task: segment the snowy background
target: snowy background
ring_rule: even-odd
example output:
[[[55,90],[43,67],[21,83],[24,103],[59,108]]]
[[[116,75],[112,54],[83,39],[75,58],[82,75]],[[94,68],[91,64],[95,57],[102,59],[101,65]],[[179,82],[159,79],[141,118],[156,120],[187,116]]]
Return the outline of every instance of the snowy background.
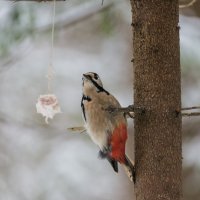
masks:
[[[132,62],[131,8],[128,0],[106,0],[102,8],[100,0],[72,0],[74,1],[59,2],[56,6],[56,19],[54,61],[55,76],[53,82],[53,92],[57,95],[63,113],[58,115],[47,126],[41,115],[37,114],[35,106],[38,96],[47,92],[47,81],[46,76],[50,59],[52,10],[52,3],[21,2],[17,3],[0,1],[0,133],[0,200],[77,200],[82,199],[89,200],[132,199],[134,190],[121,167],[119,174],[114,173],[108,162],[97,158],[98,148],[94,145],[86,134],[69,133],[66,128],[83,124],[80,105],[81,93],[81,77],[84,72],[93,71],[98,73],[103,81],[105,88],[118,98],[123,106],[131,104],[133,100],[132,81]],[[200,27],[200,5],[198,1],[194,6],[180,11],[182,83],[182,107],[200,104]],[[196,200],[200,198],[200,161],[199,157],[200,145],[200,137],[199,133],[200,119],[198,117],[183,120],[184,143],[183,147],[184,181],[184,199],[189,200]],[[129,124],[129,139],[127,147],[128,154],[133,156],[133,125],[130,119]]]

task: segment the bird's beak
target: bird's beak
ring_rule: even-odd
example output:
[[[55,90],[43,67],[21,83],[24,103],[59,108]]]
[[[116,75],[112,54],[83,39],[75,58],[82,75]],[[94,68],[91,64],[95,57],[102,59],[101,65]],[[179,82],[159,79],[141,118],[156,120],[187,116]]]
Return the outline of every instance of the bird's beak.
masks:
[[[86,74],[83,74],[83,79],[85,79],[89,80],[90,78],[90,76]]]

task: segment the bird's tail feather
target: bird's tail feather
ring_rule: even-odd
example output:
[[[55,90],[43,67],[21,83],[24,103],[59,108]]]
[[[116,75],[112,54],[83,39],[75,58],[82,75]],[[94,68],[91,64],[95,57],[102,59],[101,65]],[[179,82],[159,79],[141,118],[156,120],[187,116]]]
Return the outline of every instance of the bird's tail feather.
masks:
[[[134,162],[132,162],[126,155],[125,158],[125,164],[124,162],[123,166],[127,175],[131,181],[135,183],[135,169]]]

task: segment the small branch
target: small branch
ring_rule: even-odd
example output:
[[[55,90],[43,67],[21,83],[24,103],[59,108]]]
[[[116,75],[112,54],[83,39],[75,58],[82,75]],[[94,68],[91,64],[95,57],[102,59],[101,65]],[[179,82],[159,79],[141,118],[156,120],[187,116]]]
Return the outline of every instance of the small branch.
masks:
[[[110,107],[104,108],[103,109],[111,113],[123,112],[124,113],[128,115],[129,117],[134,118],[133,112],[136,113],[136,112],[142,114],[146,113],[145,112],[145,109],[141,107],[137,107],[133,105],[129,105],[128,107],[123,107],[117,108],[109,106]],[[180,113],[182,117],[199,116],[200,116],[200,112],[188,112],[190,113],[182,112],[180,111],[184,110],[189,110],[196,109],[200,109],[200,106],[191,106],[193,107],[189,107],[181,108],[181,110],[176,110],[176,112],[179,116]]]
[[[200,109],[200,106],[192,106],[194,107],[189,107],[181,108],[181,110],[189,110],[196,109]]]
[[[193,107],[189,107],[181,108],[181,110],[177,110],[177,114],[178,112],[180,115],[180,112],[182,117],[199,116],[200,116],[200,112],[181,112],[183,111],[189,110],[200,109],[200,106],[191,106]]]
[[[189,3],[181,5],[179,5],[179,8],[184,8],[192,6],[196,1],[197,0],[191,0]]]
[[[135,112],[139,113],[143,113],[145,112],[144,108],[133,106],[135,105],[130,105],[127,107],[123,107],[117,108],[110,106],[106,108],[103,109],[111,113],[119,112],[128,113]]]
[[[181,113],[181,116],[184,117],[196,116],[200,116],[200,112],[192,112],[190,113]]]

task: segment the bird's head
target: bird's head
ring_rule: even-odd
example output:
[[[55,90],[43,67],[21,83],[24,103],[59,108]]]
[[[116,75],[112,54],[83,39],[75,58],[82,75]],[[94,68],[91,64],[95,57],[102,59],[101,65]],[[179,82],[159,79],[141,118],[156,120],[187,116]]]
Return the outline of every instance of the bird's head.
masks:
[[[99,79],[99,75],[93,72],[89,72],[82,75],[84,76],[82,78],[83,82],[83,90],[86,91],[94,90],[98,91],[102,90],[103,86],[103,85],[100,78]]]

